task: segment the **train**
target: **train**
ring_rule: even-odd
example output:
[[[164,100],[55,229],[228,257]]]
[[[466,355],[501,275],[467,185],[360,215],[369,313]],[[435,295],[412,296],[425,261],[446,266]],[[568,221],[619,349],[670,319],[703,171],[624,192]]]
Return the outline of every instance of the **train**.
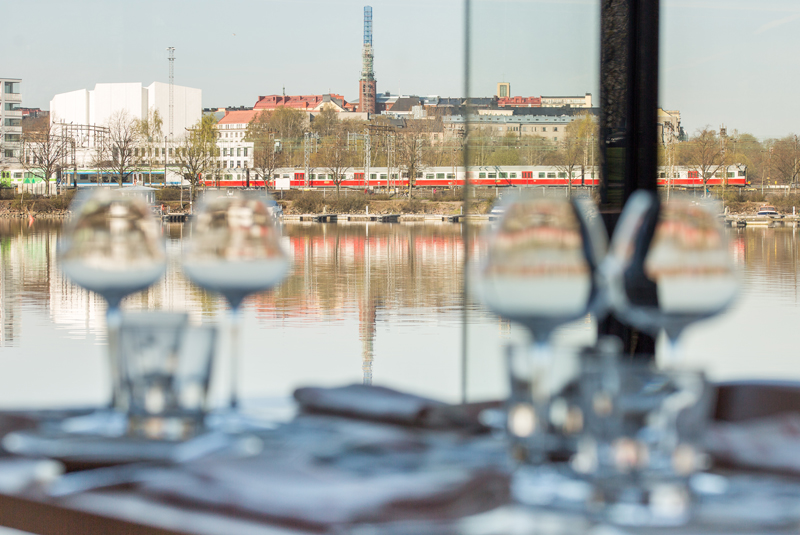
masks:
[[[574,167],[568,180],[567,171],[563,166],[473,166],[468,171],[471,185],[488,187],[517,187],[521,186],[566,187],[570,181],[573,187],[593,187],[599,184],[599,167]],[[335,188],[337,183],[328,169],[309,169],[308,178],[304,169],[287,167],[275,170],[268,184],[254,169],[217,169],[218,175],[208,175],[201,177],[200,184],[211,187],[261,187],[268,186],[276,189]],[[403,188],[408,186],[408,173],[396,168],[370,167],[368,172],[362,168],[350,168],[343,173],[339,187],[356,189],[373,188]],[[439,188],[449,188],[463,185],[467,171],[462,168],[447,167],[428,167],[416,173],[414,187]],[[671,186],[683,188],[702,188],[703,182],[698,169],[686,166],[673,166],[671,174],[669,167],[659,167],[658,186]],[[707,181],[707,186],[722,186],[744,187],[749,184],[746,165],[735,164],[719,170]],[[155,169],[150,172],[135,172],[126,180],[128,184],[178,185],[180,179],[176,169],[170,168],[165,184],[163,169]],[[97,170],[79,170],[77,181],[73,181],[72,170],[66,170],[62,178],[64,186],[91,186],[97,184]],[[20,170],[4,170],[2,177],[13,185],[23,182],[24,173]],[[101,182],[113,183],[115,179],[110,172],[105,172]]]
[[[428,167],[416,173],[414,187],[445,188],[462,186],[467,172],[472,185],[491,187],[528,186],[543,186],[566,187],[570,181],[573,187],[583,186],[590,187],[599,185],[599,167],[574,167],[571,173],[571,181],[567,177],[567,170],[561,166],[474,166],[469,169],[448,167]],[[370,167],[368,172],[362,168],[352,168],[343,173],[339,186],[345,188],[402,188],[408,186],[408,173],[396,168],[389,170],[385,167]],[[336,188],[336,181],[328,169],[310,169],[307,180],[305,170],[296,168],[280,168],[275,171],[268,185],[277,189]],[[683,166],[673,166],[672,179],[668,178],[670,168],[660,167],[658,180],[659,186],[672,186],[684,188],[702,188],[703,182],[699,172],[694,168]],[[225,174],[218,177],[209,177],[200,181],[203,185],[225,187],[264,187],[265,181],[252,170],[248,173],[229,174],[230,170],[222,170]],[[714,176],[707,181],[708,186],[734,186],[743,187],[748,184],[746,166],[736,164],[716,171]]]

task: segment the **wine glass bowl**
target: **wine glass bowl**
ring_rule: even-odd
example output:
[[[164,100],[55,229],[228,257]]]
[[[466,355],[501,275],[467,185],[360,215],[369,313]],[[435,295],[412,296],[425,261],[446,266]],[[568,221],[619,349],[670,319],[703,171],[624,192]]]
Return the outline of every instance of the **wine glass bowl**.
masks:
[[[205,202],[196,215],[191,237],[184,251],[183,268],[188,277],[197,285],[225,296],[233,308],[238,308],[247,295],[273,287],[283,279],[288,270],[289,263],[280,243],[280,233],[272,223],[272,218],[264,201],[255,195],[238,194],[233,196],[220,196]]]
[[[661,203],[656,194],[651,192],[636,192],[630,199],[621,217],[607,257],[601,269],[608,288],[609,299],[615,313],[625,322],[655,336],[663,328],[667,335],[675,358],[675,346],[683,330],[690,324],[716,315],[728,308],[734,301],[738,287],[738,280],[722,228],[710,203],[695,201],[687,197],[675,197]]]
[[[568,201],[564,199],[518,199],[508,203],[498,226],[484,237],[487,253],[478,270],[476,282],[478,298],[491,310],[500,316],[525,326],[538,341],[546,342],[553,330],[560,325],[576,320],[590,312],[601,312],[602,300],[594,280],[594,271],[605,247],[604,230],[599,222],[591,219],[591,205],[585,200]]]
[[[165,248],[157,224],[144,200],[136,197],[122,195],[112,190],[97,191],[78,206],[75,214],[67,224],[59,247],[61,268],[73,282],[104,297],[113,310],[125,296],[147,288],[162,276],[166,267],[166,257]]]

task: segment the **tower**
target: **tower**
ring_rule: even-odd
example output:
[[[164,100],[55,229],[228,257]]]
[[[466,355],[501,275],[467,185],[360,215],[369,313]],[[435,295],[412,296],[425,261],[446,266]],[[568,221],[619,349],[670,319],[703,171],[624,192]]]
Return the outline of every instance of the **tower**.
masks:
[[[374,58],[372,44],[372,6],[364,6],[364,29],[362,55],[362,68],[361,77],[359,83],[359,100],[358,111],[362,112],[375,113],[376,105],[376,82],[373,67]]]

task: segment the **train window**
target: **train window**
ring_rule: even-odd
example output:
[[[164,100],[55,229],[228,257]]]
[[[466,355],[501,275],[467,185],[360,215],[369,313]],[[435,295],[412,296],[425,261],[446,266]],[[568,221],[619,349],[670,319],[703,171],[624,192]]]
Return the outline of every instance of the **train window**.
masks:
[[[661,172],[660,174],[659,172],[659,178],[666,178],[666,174],[665,172]]]
[[[508,178],[508,173],[506,172],[500,172],[499,174],[499,178]]]
[[[488,178],[492,179],[496,179],[497,178],[497,174],[495,173],[489,173]]]
[[[532,178],[532,172],[528,171],[524,171],[526,172],[522,172],[522,178],[524,179],[528,178]],[[513,173],[512,176],[516,177],[516,173]]]
[[[370,175],[370,179],[373,180],[375,180],[377,176],[375,173],[371,173]]]
[[[486,178],[486,173],[484,172],[480,172],[479,174],[479,178]]]
[[[387,175],[385,174],[381,174],[380,177],[381,180],[385,180],[387,177]]]
[[[426,174],[426,179],[434,179],[434,175],[433,173],[430,173]]]
[[[398,179],[398,175],[395,173],[394,172],[391,176],[392,180],[396,180]]]
[[[688,174],[688,178],[693,178],[695,179],[699,177],[699,175],[698,171],[689,171]]]
[[[558,178],[566,178],[566,173],[564,172],[559,172],[558,174]]]
[[[447,174],[446,178],[449,179],[453,179],[455,178],[453,173],[447,173]]]
[[[727,174],[727,178],[732,178],[734,177],[734,173],[732,172],[728,172]]]
[[[417,172],[416,174],[416,178],[418,179],[423,177],[423,173],[421,172]]]
[[[436,173],[436,178],[439,179],[443,179],[445,178],[445,174],[443,173]]]
[[[556,173],[554,172],[548,172],[547,174],[547,178],[556,178]]]
[[[738,176],[743,177],[745,176],[745,172],[743,170],[739,170],[738,172]]]
[[[510,173],[510,178],[517,178],[517,173]]]
[[[714,173],[714,177],[717,178],[721,178],[721,175],[722,177],[721,171],[717,171]]]
[[[309,174],[310,179],[313,180],[317,177],[316,176],[315,174]]]
[[[546,177],[545,172],[539,172],[538,175],[539,178],[544,178]]]

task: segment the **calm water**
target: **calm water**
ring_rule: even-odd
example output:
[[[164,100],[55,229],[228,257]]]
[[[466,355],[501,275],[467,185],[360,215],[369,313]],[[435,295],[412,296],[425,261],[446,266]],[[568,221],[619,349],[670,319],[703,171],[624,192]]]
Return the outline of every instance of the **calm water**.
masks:
[[[372,378],[377,383],[454,401],[461,396],[461,325],[462,243],[461,226],[450,224],[289,224],[284,227],[285,241],[294,261],[290,277],[275,292],[253,297],[246,302],[241,390],[245,398],[287,396],[296,386],[346,384]],[[59,272],[56,254],[60,225],[0,220],[0,403],[1,407],[103,403],[110,392],[105,354],[104,307],[102,300],[69,283]],[[731,247],[742,272],[742,297],[727,315],[686,331],[687,363],[705,367],[714,378],[767,377],[800,379],[800,366],[794,365],[794,353],[800,321],[798,301],[798,230],[763,229],[731,230]],[[224,323],[225,302],[189,284],[180,271],[181,240],[190,230],[178,224],[164,227],[170,261],[166,277],[148,291],[130,297],[122,306],[129,310],[188,310],[194,322]],[[524,341],[524,334],[472,304],[468,324],[467,394],[470,400],[504,396],[504,371],[500,354],[504,343]],[[594,322],[588,318],[562,329],[555,340],[566,351],[594,340]],[[224,358],[227,339],[222,338],[214,397],[221,400],[226,382]]]

